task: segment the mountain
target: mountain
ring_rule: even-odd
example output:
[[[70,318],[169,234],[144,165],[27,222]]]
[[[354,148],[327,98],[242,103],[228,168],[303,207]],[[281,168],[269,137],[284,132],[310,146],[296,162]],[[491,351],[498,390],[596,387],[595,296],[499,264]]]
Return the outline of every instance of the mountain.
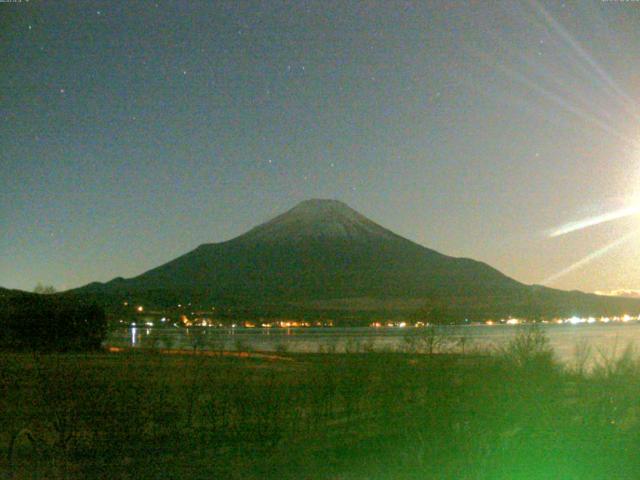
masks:
[[[97,296],[120,302],[127,298],[163,306],[188,302],[198,305],[221,305],[251,314],[297,315],[368,312],[374,314],[418,313],[435,305],[443,305],[457,318],[484,318],[514,315],[537,316],[543,315],[604,314],[640,312],[640,301],[556,290],[538,286],[528,286],[508,277],[486,264],[466,258],[456,258],[441,254],[393,233],[337,200],[309,200],[229,241],[202,245],[178,258],[130,279],[118,278],[106,283],[92,283],[70,293]]]
[[[0,286],[0,303],[11,300],[18,297],[22,297],[26,298],[28,297],[32,298],[40,296],[34,293],[20,290],[12,289],[8,289]]]

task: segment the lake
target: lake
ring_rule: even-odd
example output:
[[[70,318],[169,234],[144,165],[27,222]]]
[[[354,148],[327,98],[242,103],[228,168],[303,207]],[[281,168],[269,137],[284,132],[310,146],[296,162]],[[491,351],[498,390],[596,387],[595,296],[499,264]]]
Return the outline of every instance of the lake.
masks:
[[[383,327],[379,328],[366,327],[350,328],[335,327],[321,328],[227,328],[201,327],[195,328],[159,327],[144,327],[138,326],[118,329],[110,333],[106,342],[108,346],[127,347],[189,349],[223,350],[314,353],[323,352],[356,352],[406,349],[409,344],[406,338],[424,333],[424,329],[416,328]],[[640,322],[635,322],[621,323],[568,325],[544,324],[539,327],[546,334],[556,355],[561,361],[569,362],[575,359],[576,351],[588,348],[591,352],[592,360],[607,356],[617,357],[629,346],[635,349],[640,341]],[[470,351],[491,349],[505,344],[526,326],[502,325],[463,325],[439,327],[436,341],[441,343],[439,349],[446,351]]]

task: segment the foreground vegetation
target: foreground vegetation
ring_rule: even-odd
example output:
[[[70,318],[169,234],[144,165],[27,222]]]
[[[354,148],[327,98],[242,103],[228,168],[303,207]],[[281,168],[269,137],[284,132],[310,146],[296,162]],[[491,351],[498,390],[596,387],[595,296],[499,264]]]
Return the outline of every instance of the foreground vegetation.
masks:
[[[176,478],[461,479],[623,479],[640,478],[640,364],[629,356],[599,363],[588,373],[579,355],[574,366],[562,368],[554,362],[544,337],[536,332],[526,332],[492,355],[459,355],[399,353],[370,353],[262,356],[206,353],[167,355],[152,351],[111,353],[0,353],[0,469],[7,478]]]

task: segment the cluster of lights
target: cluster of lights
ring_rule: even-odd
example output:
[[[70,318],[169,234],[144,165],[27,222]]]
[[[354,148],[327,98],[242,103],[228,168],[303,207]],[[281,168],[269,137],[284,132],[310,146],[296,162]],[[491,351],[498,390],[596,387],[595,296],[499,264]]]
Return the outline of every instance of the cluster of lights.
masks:
[[[597,318],[593,317],[583,318],[575,316],[567,319],[557,319],[556,322],[559,323],[568,323],[573,325],[586,323],[591,324],[599,322],[600,323],[621,322],[625,323],[627,322],[640,320],[640,316],[622,315],[624,316],[605,317],[601,317]]]
[[[540,323],[546,324],[550,323],[557,324],[568,324],[573,325],[618,322],[623,323],[640,320],[640,315],[636,316],[626,314],[621,316],[583,317],[574,316],[567,318],[556,318],[552,320],[544,320]],[[485,325],[505,324],[510,325],[517,325],[527,323],[527,320],[515,318],[510,318],[506,319],[502,319],[498,321],[489,320],[485,321]]]
[[[389,327],[396,328],[403,328],[407,327],[408,323],[404,321],[394,322],[391,321],[387,322],[381,322],[377,321],[370,324],[369,326],[375,328]],[[425,323],[421,322],[417,322],[414,326],[417,327],[421,327],[425,326]]]
[[[636,316],[626,314],[621,316],[583,317],[574,316],[567,318],[556,318],[552,320],[544,320],[540,323],[567,324],[573,325],[618,322],[624,323],[634,321],[640,321],[640,315]],[[334,327],[333,320],[311,322],[307,321],[281,320],[270,322],[263,322],[258,325],[252,321],[244,321],[239,324],[231,324],[232,328],[242,327],[247,328],[255,328],[259,326],[263,328],[303,328],[315,326],[320,327]],[[197,326],[222,328],[226,326],[219,322],[215,322],[211,319],[204,317],[191,320],[185,315],[180,315],[180,322],[184,327]],[[517,325],[529,323],[526,319],[509,317],[505,319],[484,321],[484,325],[494,325],[498,324],[509,325]],[[389,327],[394,328],[404,328],[411,325],[404,321],[389,321],[385,322],[375,321],[368,325],[373,328]],[[428,326],[428,323],[419,321],[412,325],[417,328]],[[140,305],[134,308],[139,313],[144,312],[144,307]],[[154,327],[153,321],[146,321],[144,325],[148,327]],[[164,323],[171,320],[166,317],[162,317],[159,322]],[[136,327],[136,323],[131,323],[132,327]]]
[[[257,328],[259,327],[267,329],[274,328],[306,328],[315,326],[318,327],[333,327],[333,321],[319,321],[313,322],[305,321],[301,321],[281,320],[283,321],[266,322],[262,322],[259,324],[253,321],[244,321],[232,324],[230,328]],[[180,322],[184,327],[196,326],[225,328],[226,325],[208,318],[196,318],[192,320],[185,315],[181,315]]]
[[[568,324],[573,325],[584,324],[607,323],[615,322],[624,323],[635,321],[640,321],[640,315],[636,316],[626,314],[622,316],[600,317],[582,317],[574,316],[567,318],[558,318],[551,320],[543,320],[539,323],[546,324]],[[509,318],[497,320],[487,320],[482,323],[487,326],[498,325],[518,325],[530,323],[536,323],[525,319],[509,317]],[[384,322],[376,321],[369,324],[369,327],[374,328],[392,327],[395,328],[404,328],[409,325],[405,322]],[[416,322],[413,326],[417,328],[428,326],[428,323],[420,322]],[[478,325],[481,323],[473,323]]]
[[[310,327],[313,325],[309,322],[305,321],[280,321],[272,324],[270,325],[274,325],[281,328],[293,328]]]

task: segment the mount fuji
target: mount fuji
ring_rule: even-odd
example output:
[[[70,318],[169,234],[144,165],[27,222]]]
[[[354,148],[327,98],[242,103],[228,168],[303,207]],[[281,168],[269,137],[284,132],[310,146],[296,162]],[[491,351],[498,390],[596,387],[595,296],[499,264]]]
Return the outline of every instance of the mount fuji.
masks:
[[[302,315],[337,313],[348,314],[361,313],[394,315],[417,311],[435,302],[446,306],[455,317],[473,319],[519,316],[529,317],[616,314],[640,312],[640,301],[575,292],[569,292],[518,282],[486,264],[472,259],[447,256],[404,238],[379,225],[338,200],[306,200],[278,216],[229,241],[202,245],[175,259],[130,279],[117,278],[107,283],[93,283],[67,293],[99,296],[107,303],[133,299],[161,306],[190,301],[194,305],[226,305],[249,314]]]

